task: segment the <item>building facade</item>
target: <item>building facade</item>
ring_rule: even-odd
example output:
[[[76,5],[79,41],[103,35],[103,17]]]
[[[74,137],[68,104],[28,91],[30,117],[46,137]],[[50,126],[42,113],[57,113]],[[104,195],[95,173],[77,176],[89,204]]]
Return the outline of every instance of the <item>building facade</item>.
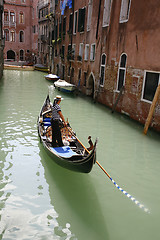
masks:
[[[64,78],[69,82],[76,84],[82,92],[93,97],[99,102],[105,105],[129,116],[133,119],[144,124],[148,115],[155,93],[160,82],[160,57],[158,44],[160,37],[159,29],[160,27],[160,18],[159,20],[160,5],[158,0],[153,1],[151,0],[146,1],[130,0],[123,0],[119,1],[115,0],[94,0],[68,1],[58,1],[55,5],[55,18],[52,36],[52,44],[54,72],[62,78]],[[153,117],[152,116],[151,126],[158,131],[160,131],[160,97],[156,105]]]
[[[10,60],[19,62],[20,61],[25,61],[29,63],[30,63],[34,62],[37,58],[37,53],[38,27],[38,21],[37,6],[38,0],[5,0],[4,8],[3,23],[3,28],[5,39],[4,59],[9,61]]]
[[[5,42],[2,29],[2,16],[4,8],[4,1],[2,0],[0,0],[0,79],[2,78],[3,74],[3,69],[4,63],[3,54]]]

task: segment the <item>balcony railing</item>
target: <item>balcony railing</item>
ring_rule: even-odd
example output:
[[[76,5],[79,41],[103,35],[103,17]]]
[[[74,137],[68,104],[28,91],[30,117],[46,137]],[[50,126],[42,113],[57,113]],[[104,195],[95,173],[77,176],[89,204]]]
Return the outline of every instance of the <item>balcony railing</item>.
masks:
[[[9,21],[4,21],[4,26],[9,26]]]
[[[10,21],[4,21],[3,25],[5,26],[3,27],[16,27],[16,22]]]

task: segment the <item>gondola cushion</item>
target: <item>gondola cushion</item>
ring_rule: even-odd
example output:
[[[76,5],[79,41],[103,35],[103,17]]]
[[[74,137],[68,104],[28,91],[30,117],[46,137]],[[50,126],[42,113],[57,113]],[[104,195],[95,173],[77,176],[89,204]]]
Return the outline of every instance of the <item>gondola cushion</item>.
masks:
[[[62,146],[64,147],[60,147],[52,148],[51,146],[51,150],[57,155],[63,158],[71,158],[73,156],[78,155],[76,152],[72,151],[70,147],[68,146]]]

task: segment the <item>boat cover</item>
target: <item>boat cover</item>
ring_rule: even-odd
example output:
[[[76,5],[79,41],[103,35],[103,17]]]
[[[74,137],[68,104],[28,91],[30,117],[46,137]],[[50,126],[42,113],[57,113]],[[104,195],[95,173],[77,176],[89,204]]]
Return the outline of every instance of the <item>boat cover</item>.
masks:
[[[55,148],[51,147],[51,150],[57,155],[58,155],[63,158],[71,158],[73,156],[78,155],[76,152],[72,151],[70,147],[68,146],[64,146],[62,147],[57,147]]]

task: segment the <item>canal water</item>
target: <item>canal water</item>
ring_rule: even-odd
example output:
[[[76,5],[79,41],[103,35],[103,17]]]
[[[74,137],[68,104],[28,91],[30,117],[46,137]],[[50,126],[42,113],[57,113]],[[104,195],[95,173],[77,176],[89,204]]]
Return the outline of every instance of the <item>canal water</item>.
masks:
[[[52,84],[44,79],[44,73],[37,72],[5,70],[3,78],[0,82],[0,239],[7,240],[60,240],[98,240],[160,240],[160,185],[160,135],[150,130],[147,135],[143,135],[143,126],[117,113],[112,114],[110,109],[97,103],[93,103],[90,98],[79,96],[73,96],[62,93],[64,99],[61,103],[63,115],[68,118],[72,127],[77,133],[78,138],[88,147],[87,139],[90,134],[94,141],[98,136],[97,160],[120,187],[149,209],[149,213],[147,213],[120,191],[115,186],[96,163],[90,174],[75,173],[64,169],[54,163],[44,150],[38,138],[37,129],[37,117],[48,91],[52,100],[59,92],[53,88]]]

